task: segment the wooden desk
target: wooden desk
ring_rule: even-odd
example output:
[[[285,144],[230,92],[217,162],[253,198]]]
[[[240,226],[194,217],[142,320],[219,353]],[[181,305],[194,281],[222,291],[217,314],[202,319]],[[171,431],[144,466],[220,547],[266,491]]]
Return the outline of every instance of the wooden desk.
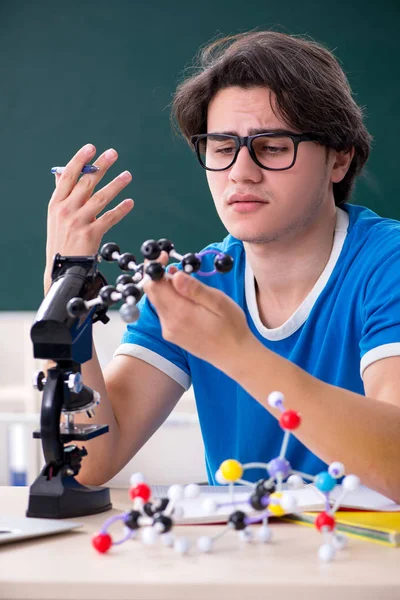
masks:
[[[340,552],[332,563],[320,564],[316,551],[323,538],[313,529],[283,522],[273,524],[274,541],[269,544],[247,544],[240,541],[233,531],[220,540],[211,554],[199,554],[194,545],[189,555],[182,557],[160,544],[148,546],[133,540],[112,548],[109,554],[100,555],[91,546],[90,536],[98,530],[107,517],[131,508],[127,490],[112,490],[114,509],[105,513],[74,520],[84,523],[82,528],[72,532],[0,547],[0,599],[40,599],[109,600],[113,599],[146,600],[265,600],[273,598],[281,600],[400,600],[400,550],[354,539],[350,540],[348,549]],[[0,487],[0,513],[4,515],[24,516],[27,505],[28,488]],[[188,537],[195,543],[198,536],[221,530],[217,526],[179,527],[179,533]]]

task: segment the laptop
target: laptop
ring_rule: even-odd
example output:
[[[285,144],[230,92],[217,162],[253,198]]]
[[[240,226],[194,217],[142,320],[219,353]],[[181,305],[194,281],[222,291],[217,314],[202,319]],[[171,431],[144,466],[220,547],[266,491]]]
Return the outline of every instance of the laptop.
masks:
[[[81,527],[82,523],[61,520],[21,517],[0,516],[0,545],[15,542],[22,541],[27,539],[51,535],[66,532]]]

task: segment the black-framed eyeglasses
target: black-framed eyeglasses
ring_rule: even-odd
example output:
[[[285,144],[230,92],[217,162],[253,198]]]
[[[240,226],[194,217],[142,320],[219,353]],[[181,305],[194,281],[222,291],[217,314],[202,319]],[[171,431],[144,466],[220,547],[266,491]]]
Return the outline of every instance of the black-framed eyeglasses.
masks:
[[[295,164],[299,143],[310,141],[317,142],[321,140],[319,135],[311,133],[298,134],[282,130],[281,131],[267,132],[242,137],[236,135],[213,133],[193,135],[190,139],[194,147],[199,161],[202,167],[211,171],[221,171],[229,169],[236,161],[239,152],[243,145],[247,147],[251,157],[256,164],[263,169],[269,170],[280,171],[289,169]]]

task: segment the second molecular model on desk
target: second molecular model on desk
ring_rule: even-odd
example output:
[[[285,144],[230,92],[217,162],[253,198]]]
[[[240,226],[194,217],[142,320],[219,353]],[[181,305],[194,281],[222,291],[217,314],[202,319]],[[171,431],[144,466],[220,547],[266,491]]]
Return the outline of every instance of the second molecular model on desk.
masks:
[[[338,462],[331,463],[327,470],[313,476],[293,470],[285,455],[291,432],[301,425],[301,415],[294,410],[284,410],[284,395],[280,392],[272,392],[268,397],[269,406],[279,409],[281,413],[279,422],[284,434],[280,454],[267,463],[258,462],[243,464],[234,459],[224,460],[216,474],[217,483],[230,486],[230,501],[218,504],[210,498],[205,500],[203,508],[206,514],[217,514],[218,509],[232,506],[232,511],[223,530],[214,536],[201,536],[197,541],[197,549],[201,552],[210,552],[216,541],[230,531],[237,531],[242,541],[249,542],[253,540],[252,525],[261,524],[257,531],[257,537],[260,542],[267,543],[273,538],[269,522],[270,517],[281,517],[286,514],[296,514],[298,510],[296,499],[291,492],[304,486],[303,479],[311,480],[325,502],[325,510],[319,513],[314,523],[317,530],[323,534],[324,540],[317,553],[321,561],[332,561],[337,551],[345,547],[348,538],[336,532],[335,514],[347,493],[356,490],[361,482],[356,475],[345,476],[342,483],[342,493],[335,503],[331,502],[330,494],[344,474],[344,465]],[[130,539],[137,537],[139,529],[142,529],[142,541],[146,544],[154,544],[158,537],[165,545],[172,546],[181,554],[186,554],[190,546],[189,541],[183,537],[175,539],[172,533],[175,519],[181,519],[183,515],[179,502],[186,498],[196,498],[200,493],[200,487],[194,484],[186,486],[173,485],[169,488],[167,497],[159,499],[152,498],[152,489],[145,482],[142,474],[134,474],[131,479],[130,496],[134,503],[133,510],[112,517],[105,522],[101,530],[92,539],[93,546],[101,553],[107,552],[112,546],[119,545]],[[252,468],[265,468],[269,476],[255,483],[242,479],[245,471]],[[124,536],[118,541],[114,541],[108,531],[111,526],[118,521],[124,524]],[[246,484],[253,488],[246,501],[235,499],[235,490],[241,490],[234,484]],[[283,490],[283,481],[287,486],[288,490]],[[243,510],[237,509],[240,504]]]

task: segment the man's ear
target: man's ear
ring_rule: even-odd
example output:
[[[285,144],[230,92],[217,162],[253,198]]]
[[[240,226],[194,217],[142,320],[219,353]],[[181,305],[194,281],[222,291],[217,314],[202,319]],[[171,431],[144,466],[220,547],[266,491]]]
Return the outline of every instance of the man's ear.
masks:
[[[331,180],[333,183],[337,183],[341,181],[345,176],[349,168],[354,155],[355,150],[353,146],[349,150],[341,151],[335,151],[335,157],[331,173]]]

